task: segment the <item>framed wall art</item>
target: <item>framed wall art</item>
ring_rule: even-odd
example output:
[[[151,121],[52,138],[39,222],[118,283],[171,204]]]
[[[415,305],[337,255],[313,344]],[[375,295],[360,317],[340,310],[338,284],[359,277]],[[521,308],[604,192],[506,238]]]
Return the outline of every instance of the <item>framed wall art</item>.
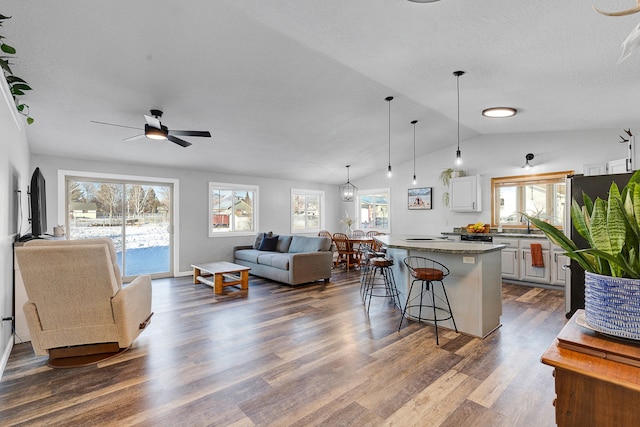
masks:
[[[423,187],[419,188],[408,188],[408,210],[417,210],[432,209],[432,187]]]

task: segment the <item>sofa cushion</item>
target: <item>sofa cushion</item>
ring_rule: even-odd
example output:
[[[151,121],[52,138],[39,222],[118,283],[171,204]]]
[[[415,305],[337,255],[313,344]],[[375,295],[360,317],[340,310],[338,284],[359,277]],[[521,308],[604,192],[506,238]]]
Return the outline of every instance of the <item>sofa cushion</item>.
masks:
[[[263,251],[268,251],[272,252],[277,250],[276,249],[278,243],[279,237],[278,235],[272,236],[268,236],[264,235],[263,239],[258,248],[258,250]]]
[[[291,244],[289,248],[289,253],[317,252],[318,251],[329,251],[331,244],[331,240],[326,237],[317,237],[299,236],[295,235],[297,236],[293,236]]]
[[[262,252],[258,257],[258,262],[259,264],[276,268],[283,270],[288,270],[290,263],[290,255],[276,252]]]
[[[270,236],[272,236],[272,232],[259,232],[261,233],[257,233],[257,234],[254,241],[253,246],[254,249],[258,249],[265,235]]]
[[[287,236],[281,235],[280,234],[276,250],[277,252],[286,253],[290,250],[289,249],[292,239],[292,236],[288,235]]]
[[[258,263],[258,258],[260,254],[265,253],[255,249],[243,249],[235,252],[235,259],[237,260],[241,260],[254,263]]]

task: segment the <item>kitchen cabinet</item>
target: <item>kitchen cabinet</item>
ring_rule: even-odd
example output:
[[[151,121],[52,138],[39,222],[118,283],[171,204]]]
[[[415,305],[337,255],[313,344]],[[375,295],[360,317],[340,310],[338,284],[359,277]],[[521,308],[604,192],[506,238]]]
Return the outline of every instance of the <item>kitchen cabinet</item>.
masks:
[[[450,210],[458,212],[482,212],[481,199],[480,175],[473,175],[471,176],[452,178],[450,182],[451,187],[450,196]]]
[[[610,174],[616,174],[625,173],[629,172],[627,164],[628,162],[626,158],[622,158],[624,159],[620,159],[607,162],[607,173]]]
[[[552,246],[551,257],[551,264],[550,274],[551,272],[550,283],[553,285],[560,285],[564,286],[566,283],[566,272],[563,266],[569,266],[571,260],[564,253],[562,249],[556,246]]]
[[[520,262],[520,280],[524,281],[550,284],[550,259],[550,243],[548,240],[536,239],[520,239]],[[544,266],[542,267],[534,267],[532,264],[531,243],[539,243],[542,247],[542,255]]]
[[[501,270],[503,279],[517,281],[550,285],[557,287],[564,287],[566,282],[563,266],[569,264],[569,259],[561,248],[551,244],[549,240],[537,237],[524,237],[494,237],[493,243],[505,245],[501,253]],[[536,267],[532,266],[531,243],[539,243],[542,247],[543,267]]]
[[[506,245],[505,246],[501,253],[502,279],[508,279],[519,280],[520,265],[519,260],[519,240],[511,238],[494,238],[493,243]]]

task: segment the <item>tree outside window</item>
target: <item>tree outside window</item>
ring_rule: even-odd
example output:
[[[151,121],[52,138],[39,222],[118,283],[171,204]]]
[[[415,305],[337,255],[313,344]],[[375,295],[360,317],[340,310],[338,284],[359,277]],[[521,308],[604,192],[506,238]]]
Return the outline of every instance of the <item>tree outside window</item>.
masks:
[[[390,198],[390,192],[388,188],[386,189],[364,190],[360,190],[358,194],[358,201],[359,211],[358,220],[359,228],[363,230],[373,230],[388,233],[390,230],[389,202]]]
[[[316,233],[324,228],[324,191],[320,191],[296,189],[291,189],[291,233]]]
[[[250,234],[256,233],[257,225],[257,205],[258,187],[232,184],[210,183],[209,188],[210,223],[209,228],[209,237],[233,234],[237,235]]]

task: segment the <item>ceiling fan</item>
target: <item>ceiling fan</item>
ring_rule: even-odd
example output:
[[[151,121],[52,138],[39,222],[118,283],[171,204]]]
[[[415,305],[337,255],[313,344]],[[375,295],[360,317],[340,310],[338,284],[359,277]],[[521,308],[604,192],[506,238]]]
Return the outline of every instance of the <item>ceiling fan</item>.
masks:
[[[167,139],[183,147],[187,147],[193,144],[176,136],[210,137],[211,137],[211,133],[208,131],[172,130],[162,124],[160,120],[163,114],[161,110],[152,109],[150,112],[150,116],[145,114],[146,123],[144,127],[144,134],[134,136],[123,140],[124,141],[129,141],[144,138],[144,137],[159,140]],[[141,130],[139,128],[115,124],[96,121],[90,121],[99,124],[122,127]]]

